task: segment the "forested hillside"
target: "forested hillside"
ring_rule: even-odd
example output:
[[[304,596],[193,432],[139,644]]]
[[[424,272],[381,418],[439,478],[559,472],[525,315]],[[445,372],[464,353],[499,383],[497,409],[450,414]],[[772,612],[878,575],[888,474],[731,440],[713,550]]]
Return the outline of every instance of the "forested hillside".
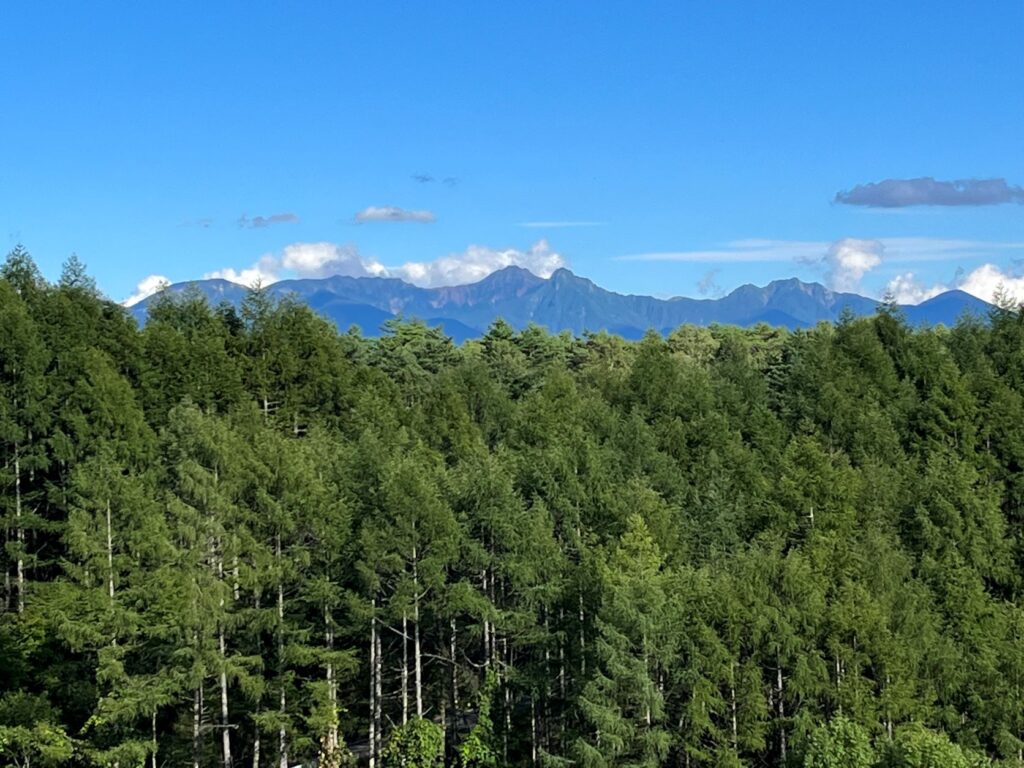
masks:
[[[51,286],[19,247],[0,269],[0,498],[5,534],[0,652],[0,763],[19,766],[341,766],[674,766],[939,767],[1024,764],[1024,311],[1001,301],[988,322],[965,320],[952,329],[912,330],[894,308],[801,331],[688,326],[633,342],[602,334],[577,338],[494,323],[482,339],[459,346],[426,325],[393,323],[379,340],[339,331],[305,307],[251,291],[239,311],[190,293],[156,302],[142,331],[123,308],[102,298],[76,259]]]

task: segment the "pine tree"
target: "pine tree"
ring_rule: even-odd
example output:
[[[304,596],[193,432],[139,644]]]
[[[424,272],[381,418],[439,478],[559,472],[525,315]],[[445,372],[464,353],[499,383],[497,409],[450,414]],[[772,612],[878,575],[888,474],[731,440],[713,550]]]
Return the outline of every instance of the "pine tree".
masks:
[[[669,732],[664,721],[664,698],[660,682],[672,652],[667,626],[670,613],[662,558],[641,517],[632,515],[620,543],[610,555],[602,573],[602,601],[597,620],[598,635],[597,648],[598,668],[584,689],[580,702],[589,733],[578,740],[576,750],[580,762],[587,766],[627,765],[636,766],[657,766],[666,758],[669,745]]]

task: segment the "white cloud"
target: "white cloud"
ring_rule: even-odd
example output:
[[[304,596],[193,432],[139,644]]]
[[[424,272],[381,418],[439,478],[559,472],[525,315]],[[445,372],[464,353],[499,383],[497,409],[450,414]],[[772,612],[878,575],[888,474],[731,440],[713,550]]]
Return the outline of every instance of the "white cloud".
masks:
[[[742,239],[728,242],[717,248],[702,250],[683,250],[637,253],[616,257],[617,260],[632,261],[723,262],[735,263],[752,262],[780,262],[796,261],[809,264],[821,261],[830,247],[843,240],[831,241],[782,240],[764,239]],[[884,256],[887,263],[966,260],[990,253],[1024,251],[1024,242],[979,241],[975,240],[919,237],[873,238],[884,247]]]
[[[278,281],[279,261],[271,255],[263,255],[253,266],[239,270],[230,267],[203,274],[203,279],[222,279],[245,286],[250,287],[257,283],[264,285],[268,285]]]
[[[829,287],[839,292],[852,292],[857,290],[864,275],[871,270],[881,264],[885,247],[880,241],[854,238],[845,238],[832,243],[821,260],[826,267],[826,281]]]
[[[938,283],[928,287],[917,280],[912,272],[899,275],[887,284],[887,293],[891,293],[898,303],[916,304],[949,290],[958,289],[991,303],[1000,289],[1008,298],[1019,303],[1024,302],[1024,276],[1018,276],[991,263],[986,263],[966,274],[959,275],[955,280],[949,283]]]
[[[522,267],[541,277],[548,277],[557,269],[568,265],[567,259],[552,249],[546,240],[540,239],[525,251],[513,248],[495,249],[479,245],[471,245],[464,251],[429,261],[411,261],[395,267],[387,267],[375,259],[362,256],[355,245],[326,242],[296,243],[286,246],[279,255],[266,254],[250,267],[239,269],[229,267],[204,274],[204,279],[219,278],[247,286],[259,281],[263,285],[269,285],[286,277],[319,278],[337,275],[356,277],[395,277],[421,287],[431,287],[466,284],[478,281],[496,271],[509,266]]]
[[[370,206],[356,213],[354,219],[357,223],[370,222],[409,222],[430,223],[434,222],[436,217],[430,210],[409,210],[394,206]]]
[[[129,307],[160,291],[171,283],[166,276],[155,274],[151,274],[138,282],[135,293],[122,301],[122,305]]]
[[[281,265],[286,269],[293,271],[301,277],[321,277],[337,275],[358,277],[367,276],[383,276],[387,269],[374,260],[362,259],[355,245],[349,244],[342,245],[326,242],[316,243],[295,243],[285,247],[282,254]]]
[[[513,248],[498,250],[478,245],[470,245],[465,251],[427,262],[410,262],[388,271],[391,276],[398,277],[421,287],[431,287],[466,284],[478,281],[492,273],[509,266],[520,266],[541,277],[547,278],[556,270],[567,265],[567,261],[550,247],[546,240],[541,239],[525,251]]]
[[[918,281],[913,272],[906,272],[895,277],[887,284],[885,293],[892,296],[893,300],[899,304],[918,304],[948,290],[947,286],[940,284],[936,284],[929,287]]]
[[[1018,276],[1005,272],[995,265],[990,263],[986,263],[972,271],[960,280],[955,287],[991,303],[998,290],[1002,289],[1006,296],[1019,303],[1024,302],[1024,276]]]

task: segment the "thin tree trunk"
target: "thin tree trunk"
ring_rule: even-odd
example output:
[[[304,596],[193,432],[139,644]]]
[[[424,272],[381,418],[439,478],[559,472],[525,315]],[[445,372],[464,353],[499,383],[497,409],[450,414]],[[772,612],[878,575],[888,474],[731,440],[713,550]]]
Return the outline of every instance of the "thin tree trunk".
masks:
[[[221,727],[222,755],[223,768],[231,768],[232,760],[230,738],[226,652],[226,642],[223,621],[222,617],[218,622],[218,643],[220,658],[220,672],[219,676]],[[219,577],[223,582],[223,564],[222,555],[218,555],[218,565]],[[218,602],[222,615],[225,607],[225,602],[222,596]]]
[[[25,541],[25,532],[21,523],[22,515],[21,484],[19,447],[17,442],[14,447],[15,500],[16,529],[18,545],[18,553],[16,565],[16,573],[18,597],[17,609],[19,614],[24,612],[25,602],[25,585],[24,562],[23,558]]]
[[[546,748],[549,741],[549,711],[551,695],[551,655],[549,645],[550,633],[549,610],[545,605],[544,611],[544,694],[542,701],[539,730],[542,743]]]
[[[786,763],[787,751],[787,744],[786,731],[784,722],[785,714],[785,709],[783,697],[784,693],[784,680],[781,661],[777,656],[777,715],[779,722],[779,741],[780,755],[782,763]]]
[[[734,752],[738,752],[738,729],[737,706],[735,683],[735,663],[730,664],[730,693],[731,715],[731,727],[732,745]]]
[[[221,658],[220,683],[220,696],[223,768],[231,768],[232,764],[230,737],[227,676],[226,671],[226,646],[223,625],[219,629],[219,646]]]
[[[536,691],[531,691],[531,762],[535,767],[538,762],[538,732],[536,706]]]
[[[288,749],[286,729],[283,722],[286,710],[286,696],[284,688],[282,683],[280,690],[280,700],[279,705],[282,724],[279,729],[279,764],[280,768],[288,768],[289,761],[288,758]]]
[[[278,639],[279,685],[279,712],[280,716],[279,737],[279,768],[288,768],[288,753],[287,734],[285,725],[286,707],[286,694],[284,684],[284,607],[283,578],[279,575],[277,587]],[[280,573],[282,554],[280,534],[277,534],[275,551]]]
[[[376,768],[376,687],[376,672],[377,668],[376,661],[376,599],[372,598],[371,603],[372,608],[369,659],[370,687],[368,726],[369,756],[369,768]]]
[[[401,675],[402,717],[402,726],[408,722],[409,700],[409,679],[408,656],[408,623],[406,614],[403,610],[402,625],[402,649],[403,657]]]
[[[489,670],[491,659],[490,632],[489,619],[485,617],[483,623],[484,664]],[[482,591],[485,596],[489,596],[488,585],[488,572],[485,567],[482,572]]]
[[[503,663],[505,672],[502,676],[502,685],[504,692],[504,720],[503,747],[504,759],[506,766],[508,763],[509,738],[511,731],[511,692],[508,682],[507,672],[511,667],[509,654],[507,637],[502,638]]]
[[[424,712],[422,690],[422,668],[419,603],[420,599],[418,579],[417,554],[415,545],[413,551],[414,614],[414,653],[415,675],[416,711],[418,718],[422,718]]]
[[[456,632],[457,628],[456,620],[453,616],[450,621],[450,645],[452,702],[453,710],[452,714],[456,721],[458,717],[459,703],[457,653],[457,636]]]
[[[110,499],[106,500],[106,535],[107,553],[108,575],[108,592],[111,603],[113,603],[115,591],[114,580],[113,557],[112,530],[112,520]]]
[[[200,740],[201,730],[202,688],[202,683],[194,690],[193,713],[192,745],[193,761],[193,768],[200,768],[201,758],[201,744]]]
[[[333,666],[333,660],[329,655],[325,673],[330,711],[330,722],[326,736],[326,746],[325,751],[326,761],[329,766],[334,766],[338,742],[338,725],[337,692]],[[334,649],[334,638],[333,627],[329,609],[325,602],[324,608],[325,638],[328,654],[332,654]]]
[[[560,606],[559,611],[558,657],[559,665],[559,670],[558,674],[561,706],[559,721],[559,733],[560,743],[564,742],[565,734],[565,714],[564,709],[567,698],[567,689],[565,655],[565,639],[563,630],[565,626],[565,621],[564,608]]]
[[[12,602],[11,600],[12,586],[10,568],[5,557],[4,580],[4,608],[5,612],[10,612]],[[5,528],[5,552],[7,551],[11,540],[11,533],[10,528]]]
[[[260,768],[261,746],[261,735],[258,722],[258,715],[260,714],[262,705],[262,696],[256,702],[253,720],[254,720],[254,732],[253,745],[252,768]],[[254,606],[258,614],[261,606],[261,591],[257,588],[254,593]],[[262,643],[257,633],[256,648],[257,646],[257,655],[262,656]]]
[[[382,748],[383,733],[382,704],[383,700],[382,691],[382,678],[383,660],[381,632],[378,630],[375,637],[376,653],[375,682],[376,688],[374,718],[376,725],[375,727],[376,739],[374,746],[375,752],[379,759]]]
[[[887,736],[887,740],[891,742],[893,737],[893,724],[891,712],[887,703],[886,707],[885,728]],[[891,677],[887,672],[886,677],[886,693],[888,693],[888,689],[891,684]]]
[[[839,716],[843,714],[841,694],[842,678],[842,672],[838,652],[835,657],[836,687],[837,708]]]
[[[582,589],[581,587],[578,597],[579,638],[581,666],[581,679],[585,679],[586,675],[586,654],[585,621],[584,602]]]
[[[151,768],[157,768],[157,753],[158,749],[157,732],[157,713],[155,708],[151,716]]]

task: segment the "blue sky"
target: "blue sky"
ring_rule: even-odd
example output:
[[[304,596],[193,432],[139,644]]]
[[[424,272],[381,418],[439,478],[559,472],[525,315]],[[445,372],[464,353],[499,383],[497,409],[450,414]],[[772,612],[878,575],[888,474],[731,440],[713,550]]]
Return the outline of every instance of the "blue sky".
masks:
[[[660,295],[714,295],[746,283],[795,276],[878,296],[889,286],[909,301],[955,285],[983,293],[1000,280],[1024,294],[1020,260],[1024,258],[1024,2],[1004,0],[982,2],[446,3],[7,3],[1,19],[0,224],[7,248],[24,242],[49,277],[76,251],[111,298],[124,299],[150,274],[178,281],[214,274],[271,279],[334,272],[395,275],[426,284],[469,279],[509,262],[544,272],[562,264],[612,290]],[[992,195],[972,180],[1005,180]]]

